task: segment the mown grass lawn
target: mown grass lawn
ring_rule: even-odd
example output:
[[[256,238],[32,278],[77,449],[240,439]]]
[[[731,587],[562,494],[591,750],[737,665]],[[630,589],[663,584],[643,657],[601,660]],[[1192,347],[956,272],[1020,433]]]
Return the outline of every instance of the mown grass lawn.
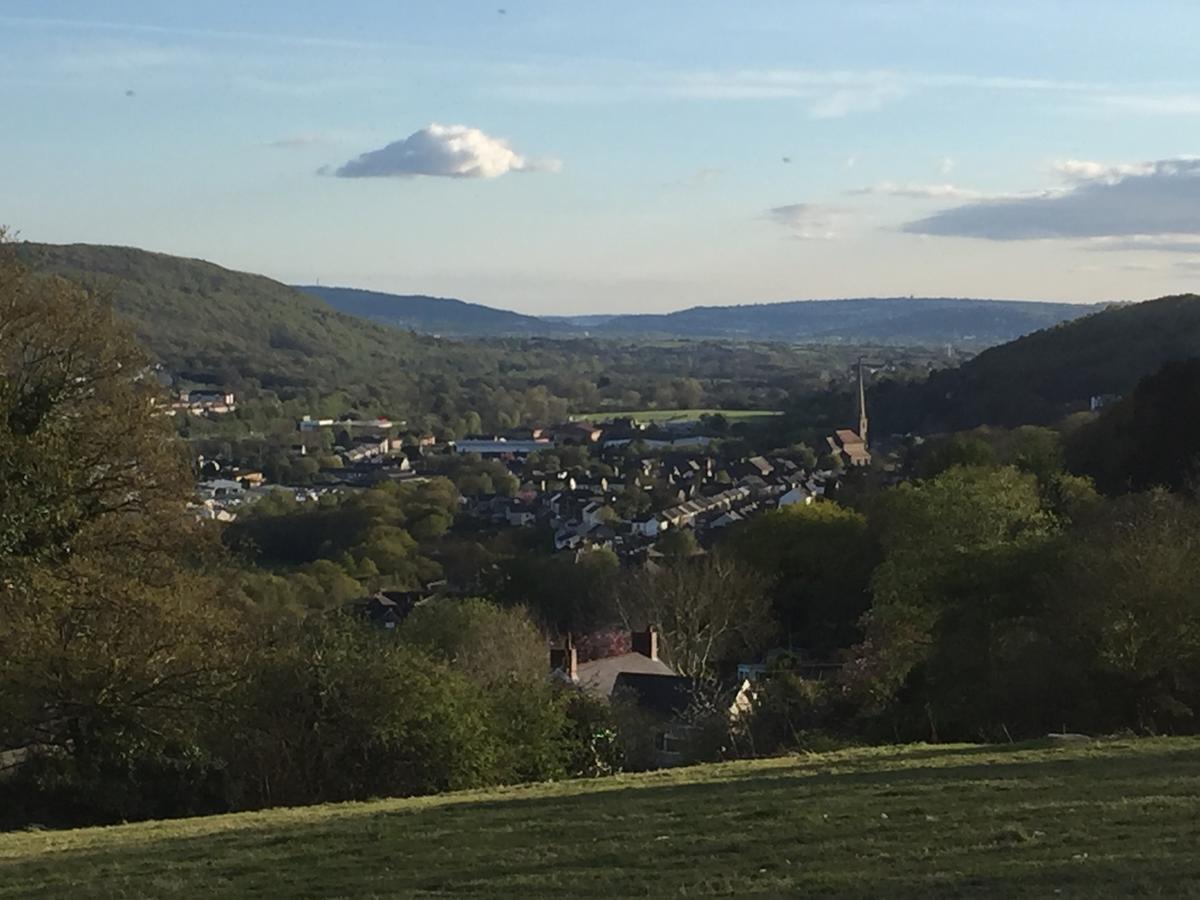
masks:
[[[650,774],[405,800],[389,800],[60,832],[20,832],[0,835],[0,897],[561,897],[1077,897],[1200,897],[1200,739],[1146,739],[1049,746],[908,746],[698,767]]]

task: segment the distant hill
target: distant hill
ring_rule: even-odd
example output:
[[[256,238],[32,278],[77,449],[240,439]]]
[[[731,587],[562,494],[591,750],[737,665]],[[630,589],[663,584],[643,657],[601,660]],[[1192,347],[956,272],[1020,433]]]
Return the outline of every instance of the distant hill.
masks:
[[[427,333],[464,336],[570,336],[580,331],[571,325],[450,298],[439,298],[422,295],[398,295],[351,288],[301,284],[297,289],[320,299],[340,311],[387,325]]]
[[[838,300],[811,300],[731,306],[697,307],[666,314],[530,316],[455,299],[393,294],[337,287],[303,286],[299,289],[318,297],[341,311],[375,321],[424,333],[469,336],[565,336],[677,338],[808,343],[865,343],[916,346],[952,346],[979,350],[1093,311],[1102,306],[1033,301],[915,298],[877,298]]]
[[[1143,378],[1169,362],[1200,356],[1200,296],[1189,294],[1112,307],[986,350],[958,368],[934,372],[924,383],[882,384],[872,391],[873,421],[890,431],[958,430],[983,425],[1050,424],[1070,412],[1087,408],[1090,396],[1128,393]]]
[[[646,334],[682,337],[807,342],[884,343],[898,345],[952,345],[977,349],[1008,341],[1033,331],[1098,310],[1101,306],[1049,302],[938,298],[866,298],[838,300],[810,300],[734,306],[696,307],[668,314],[617,316],[593,327],[594,334]]]

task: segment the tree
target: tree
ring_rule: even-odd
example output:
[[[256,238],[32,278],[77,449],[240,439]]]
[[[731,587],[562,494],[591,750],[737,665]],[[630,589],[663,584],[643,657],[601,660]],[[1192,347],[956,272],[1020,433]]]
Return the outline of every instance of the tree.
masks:
[[[242,713],[224,728],[224,753],[236,781],[250,792],[250,805],[277,805],[417,794],[488,784],[502,779],[497,769],[498,750],[486,698],[466,675],[387,634],[342,615],[312,618],[282,632],[256,654],[255,667],[237,703]]]
[[[1084,702],[1101,698],[1105,711],[1095,728],[1134,727],[1144,732],[1183,728],[1194,730],[1200,720],[1200,587],[1200,506],[1161,491],[1124,498],[1112,504],[1103,514],[1072,535],[1061,571],[1052,580],[1047,602],[1056,646],[1080,660],[1093,675],[1083,694]]]
[[[860,634],[856,624],[868,607],[870,577],[880,554],[865,516],[829,501],[808,505],[796,505],[763,514],[736,528],[722,546],[751,568],[771,577],[774,613],[790,642],[818,652],[827,652],[850,645]]]
[[[486,689],[514,680],[528,684],[543,681],[548,671],[547,643],[527,612],[521,607],[502,607],[478,598],[459,600],[439,597],[419,605],[405,621],[400,630],[400,636],[435,657],[451,664]]]
[[[157,381],[147,376],[146,360],[105,304],[79,287],[58,279],[34,278],[0,245],[0,554],[0,746],[39,748],[52,781],[74,795],[76,804],[102,818],[148,814],[157,788],[166,791],[165,773],[182,770],[201,716],[220,705],[236,677],[235,620],[217,581],[200,572],[199,562],[217,569],[220,559],[210,533],[183,512],[192,485],[189,469],[159,404]]]
[[[653,625],[660,631],[663,656],[679,673],[705,681],[714,681],[719,663],[759,653],[775,635],[766,586],[760,577],[727,556],[715,554],[698,559],[682,561],[654,570],[646,570],[631,575],[616,597],[626,627],[632,629]]]
[[[700,552],[700,545],[692,530],[685,528],[670,528],[657,540],[655,546],[669,561],[676,562],[686,559]]]
[[[974,606],[1002,582],[1000,574],[1021,570],[1014,560],[1055,534],[1057,521],[1043,509],[1036,478],[1012,468],[954,467],[927,482],[903,484],[884,493],[872,516],[884,558],[870,579],[874,604],[864,620],[865,639],[854,649],[843,676],[847,688],[870,713],[885,712],[901,694],[920,709],[934,738],[938,729],[930,703],[934,693],[925,675],[927,664],[939,649],[939,638],[947,632],[946,623]]]

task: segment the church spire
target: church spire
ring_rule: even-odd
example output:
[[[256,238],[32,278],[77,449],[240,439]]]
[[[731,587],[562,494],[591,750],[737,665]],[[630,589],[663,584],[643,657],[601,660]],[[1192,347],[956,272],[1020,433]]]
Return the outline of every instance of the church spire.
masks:
[[[858,435],[865,446],[868,440],[868,418],[866,406],[863,367],[863,360],[860,356],[857,363],[858,387],[857,403],[858,419]]]

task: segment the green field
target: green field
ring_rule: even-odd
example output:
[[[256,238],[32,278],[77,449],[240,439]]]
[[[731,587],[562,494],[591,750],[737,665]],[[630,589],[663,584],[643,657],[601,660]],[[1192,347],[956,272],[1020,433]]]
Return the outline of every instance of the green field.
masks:
[[[1200,739],[1147,739],[1025,746],[917,745],[705,766],[672,771],[407,800],[387,800],[61,832],[29,831],[0,835],[0,897],[616,897],[1043,897],[1152,896],[1200,897]]]
[[[694,420],[704,415],[721,415],[731,422],[767,418],[782,415],[782,411],[772,410],[730,410],[706,408],[702,409],[652,409],[631,411],[619,410],[600,411],[574,414],[572,418],[578,421],[602,421],[616,417],[631,417],[638,421],[659,423],[682,420]]]

